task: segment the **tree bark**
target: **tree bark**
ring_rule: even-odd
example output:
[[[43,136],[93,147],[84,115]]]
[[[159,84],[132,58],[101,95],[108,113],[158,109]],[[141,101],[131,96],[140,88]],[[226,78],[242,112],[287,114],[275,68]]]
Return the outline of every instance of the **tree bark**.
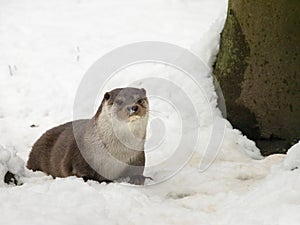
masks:
[[[255,140],[264,155],[277,152],[284,152],[286,148],[295,141],[300,139],[300,15],[300,0],[229,0],[227,19],[221,35],[220,49],[214,69],[214,73],[222,89],[226,104],[228,118],[232,125],[240,130],[251,139]]]

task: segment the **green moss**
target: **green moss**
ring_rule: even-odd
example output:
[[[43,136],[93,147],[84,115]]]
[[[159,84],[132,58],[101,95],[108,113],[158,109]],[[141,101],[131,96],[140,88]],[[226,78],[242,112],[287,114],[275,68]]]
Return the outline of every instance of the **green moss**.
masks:
[[[223,92],[233,91],[232,84],[235,86],[236,93],[232,93],[231,96],[234,95],[237,99],[240,94],[240,85],[239,85],[242,81],[244,72],[247,66],[247,59],[250,54],[249,44],[246,41],[240,25],[237,19],[233,10],[229,10],[228,15],[224,29],[222,33],[222,37],[220,46],[220,50],[217,59],[217,64],[216,62],[214,73],[219,81],[222,83],[227,83],[227,82],[231,84],[227,89],[222,85]]]

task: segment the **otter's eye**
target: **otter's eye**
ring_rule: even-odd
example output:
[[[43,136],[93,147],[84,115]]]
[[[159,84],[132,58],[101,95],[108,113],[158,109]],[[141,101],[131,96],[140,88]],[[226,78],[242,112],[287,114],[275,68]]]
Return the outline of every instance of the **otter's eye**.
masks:
[[[123,101],[121,100],[116,100],[115,103],[120,106],[121,105],[123,104]]]
[[[142,103],[143,105],[145,100],[144,99],[139,99],[137,102],[137,103],[142,105]]]
[[[110,94],[108,93],[107,92],[104,96],[105,100],[108,100],[110,98]]]

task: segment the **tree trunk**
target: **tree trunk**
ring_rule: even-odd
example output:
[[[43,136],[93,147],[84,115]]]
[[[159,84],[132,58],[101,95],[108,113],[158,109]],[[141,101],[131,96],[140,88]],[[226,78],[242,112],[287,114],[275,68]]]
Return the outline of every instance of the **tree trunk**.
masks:
[[[240,130],[251,139],[255,140],[264,155],[283,151],[293,142],[300,139],[300,0],[229,0],[227,19],[221,35],[220,49],[214,69],[214,73],[222,89],[226,104],[228,118],[232,125]]]

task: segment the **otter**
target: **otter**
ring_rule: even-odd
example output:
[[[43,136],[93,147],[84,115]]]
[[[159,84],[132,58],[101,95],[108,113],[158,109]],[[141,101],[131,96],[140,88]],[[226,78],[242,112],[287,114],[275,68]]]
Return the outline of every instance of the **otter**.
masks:
[[[55,178],[60,177],[76,176],[88,180],[95,180],[101,182],[127,181],[129,183],[139,185],[143,185],[147,177],[143,175],[145,164],[145,157],[144,148],[149,110],[149,104],[145,89],[128,87],[126,88],[118,88],[106,93],[95,115],[90,119],[75,120],[56,127],[49,130],[40,137],[32,147],[27,164],[27,168],[36,171],[41,171]]]

